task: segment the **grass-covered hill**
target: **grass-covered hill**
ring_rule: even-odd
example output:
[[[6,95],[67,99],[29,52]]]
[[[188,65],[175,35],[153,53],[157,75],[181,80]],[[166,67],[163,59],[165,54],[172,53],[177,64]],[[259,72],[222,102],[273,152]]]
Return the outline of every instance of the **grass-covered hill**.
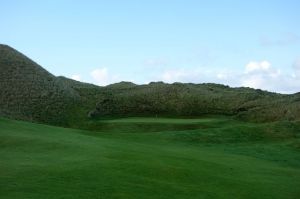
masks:
[[[296,120],[300,119],[300,100],[299,95],[285,95],[247,88],[231,88],[227,86],[215,84],[185,84],[181,83],[167,84],[160,82],[155,82],[148,85],[128,85],[128,83],[123,83],[128,86],[120,85],[110,86],[106,88],[107,94],[98,101],[96,108],[92,114],[94,117],[107,115],[114,116],[183,116],[198,116],[215,114],[216,115],[231,115],[243,120],[260,121]]]
[[[60,80],[24,55],[10,47],[5,45],[0,45],[0,115],[16,119],[20,119],[40,122],[52,124],[64,124],[69,110],[78,99],[78,94],[68,87],[63,84]]]
[[[48,72],[36,63],[24,55],[10,47],[5,45],[0,45],[0,116],[51,124],[75,127],[82,127],[98,118],[105,117],[140,116],[148,116],[157,117],[161,116],[184,117],[196,117],[206,115],[230,115],[243,120],[260,121],[258,122],[285,120],[300,120],[300,94],[289,95],[285,95],[247,88],[231,88],[227,86],[216,84],[185,84],[181,83],[167,84],[160,82],[155,82],[145,85],[137,85],[130,82],[122,82],[103,87],[80,82],[63,77],[56,77]]]

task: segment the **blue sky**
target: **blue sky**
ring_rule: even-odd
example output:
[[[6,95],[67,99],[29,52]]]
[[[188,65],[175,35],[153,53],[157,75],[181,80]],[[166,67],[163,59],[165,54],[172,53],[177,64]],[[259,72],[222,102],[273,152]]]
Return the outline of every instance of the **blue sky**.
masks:
[[[202,83],[207,82],[223,83],[232,86],[246,86],[284,93],[300,92],[300,1],[294,0],[267,0],[263,1],[213,0],[208,1],[196,0],[129,0],[91,1],[61,0],[27,1],[0,0],[0,43],[7,44],[27,55],[55,75],[61,75],[87,82],[103,85],[124,80],[141,84],[153,81]]]

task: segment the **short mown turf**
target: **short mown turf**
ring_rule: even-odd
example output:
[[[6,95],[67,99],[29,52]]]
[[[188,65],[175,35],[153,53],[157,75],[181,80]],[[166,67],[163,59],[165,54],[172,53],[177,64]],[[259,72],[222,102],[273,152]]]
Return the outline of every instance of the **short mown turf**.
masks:
[[[240,122],[227,118],[181,119],[151,118],[126,118],[121,119],[97,121],[93,126],[98,127],[99,131],[87,131],[54,127],[4,119],[0,119],[0,198],[36,198],[40,199],[79,198],[131,198],[142,199],[167,198],[176,199],[193,198],[197,199],[206,198],[255,198],[259,199],[270,198],[300,198],[300,155],[299,124],[289,123],[256,124]]]

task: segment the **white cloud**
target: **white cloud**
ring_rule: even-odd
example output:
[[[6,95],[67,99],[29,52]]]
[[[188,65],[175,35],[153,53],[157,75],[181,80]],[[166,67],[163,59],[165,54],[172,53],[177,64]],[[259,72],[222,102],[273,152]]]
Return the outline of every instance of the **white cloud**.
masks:
[[[102,68],[100,69],[96,69],[91,72],[91,77],[92,75],[93,79],[100,82],[100,81],[104,82],[107,81],[108,77],[107,68]]]
[[[226,79],[227,77],[227,75],[222,73],[218,73],[217,76],[218,79]]]
[[[263,80],[265,80],[262,76],[258,75],[252,75],[254,76],[249,76],[245,77],[242,81],[241,86],[253,88],[257,89],[260,88],[262,89],[264,86],[266,82]]]
[[[81,81],[81,76],[76,74],[75,74],[71,76],[71,79],[78,81]]]
[[[300,91],[300,79],[297,75],[298,66],[296,61],[294,67],[295,71],[294,74],[284,74],[278,69],[272,67],[270,62],[266,61],[261,62],[251,62],[246,65],[244,74],[240,78],[240,85],[242,86],[271,91],[283,93],[292,93]]]
[[[100,68],[93,70],[90,74],[93,79],[97,85],[104,86],[108,85],[112,83],[118,82],[120,79],[118,75],[113,75],[109,74],[108,69],[104,67],[105,68]]]
[[[246,71],[244,72],[249,73],[257,71],[267,71],[269,70],[271,65],[268,61],[256,62],[253,61],[249,63],[246,66]]]
[[[156,79],[156,81],[163,81],[168,83],[179,82],[202,83],[206,83],[210,82],[215,83],[219,83],[236,87],[242,86],[282,93],[294,93],[300,91],[300,61],[295,62],[294,66],[295,72],[294,76],[291,74],[287,74],[283,73],[278,69],[272,66],[269,61],[265,60],[260,62],[252,61],[245,65],[244,71],[238,72],[224,69],[220,70],[217,69],[213,70],[205,70],[202,68],[187,69],[183,68],[180,69],[166,70],[159,75]]]
[[[276,68],[271,67],[271,63],[268,61],[263,61],[259,62],[251,61],[245,66],[245,70],[244,75],[242,75],[241,81],[241,85],[247,87],[264,89],[269,90],[274,90],[276,86],[276,81],[281,78],[281,73],[279,69],[274,69]]]

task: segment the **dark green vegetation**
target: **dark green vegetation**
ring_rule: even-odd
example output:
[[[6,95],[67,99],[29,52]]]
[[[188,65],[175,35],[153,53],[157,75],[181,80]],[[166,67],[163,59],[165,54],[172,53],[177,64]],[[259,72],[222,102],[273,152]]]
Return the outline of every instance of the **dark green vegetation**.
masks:
[[[299,198],[300,192],[300,125],[293,122],[282,122],[258,124],[237,121],[224,117],[219,118],[193,119],[137,118],[106,120],[97,121],[107,127],[101,132],[94,132],[54,127],[4,119],[0,119],[0,198],[56,198],[142,198],[170,198],[174,199],[193,198],[197,199],[206,198],[246,198],[269,199]]]
[[[180,83],[168,84],[158,82],[146,85],[122,87],[120,86],[105,88],[107,93],[104,97],[100,98],[93,114],[94,117],[110,115],[129,116],[182,116],[199,116],[215,114],[220,115],[232,115],[239,119],[263,122],[263,121],[296,120],[300,119],[300,95],[284,95],[246,88],[231,88],[227,86],[212,84],[184,84]]]
[[[81,128],[89,128],[88,123],[93,119],[105,117],[117,116],[122,117],[126,116],[169,117],[196,117],[208,115],[230,115],[245,121],[255,121],[260,122],[286,120],[287,121],[296,121],[300,119],[300,94],[289,95],[285,95],[247,88],[231,88],[227,86],[215,84],[184,84],[180,83],[166,84],[161,82],[151,83],[147,85],[138,85],[128,82],[122,82],[104,87],[97,86],[68,79],[64,77],[55,77],[40,66],[22,54],[8,46],[4,45],[0,45],[0,115],[12,118],[70,127]]]
[[[0,45],[0,115],[13,118],[52,124],[64,125],[70,109],[75,105],[75,101],[79,98],[78,94],[71,89],[60,82],[59,79],[52,75],[37,64],[18,52],[8,46]]]

